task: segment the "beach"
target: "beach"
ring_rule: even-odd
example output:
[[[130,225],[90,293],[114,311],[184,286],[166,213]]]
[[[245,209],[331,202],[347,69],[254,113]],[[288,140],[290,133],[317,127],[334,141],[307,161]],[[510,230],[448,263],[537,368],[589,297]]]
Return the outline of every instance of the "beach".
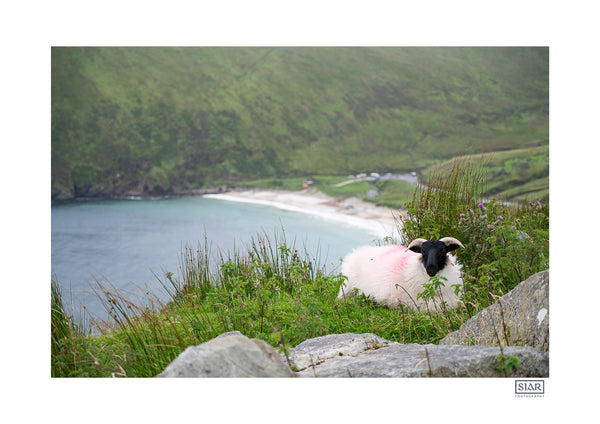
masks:
[[[271,190],[263,189],[252,189],[240,191],[232,191],[220,194],[208,194],[203,197],[231,201],[259,204],[290,211],[308,214],[334,222],[343,223],[364,229],[379,237],[398,237],[398,233],[399,217],[405,217],[407,212],[379,206],[363,201],[355,197],[340,199],[328,196],[312,187],[304,190],[296,191]]]

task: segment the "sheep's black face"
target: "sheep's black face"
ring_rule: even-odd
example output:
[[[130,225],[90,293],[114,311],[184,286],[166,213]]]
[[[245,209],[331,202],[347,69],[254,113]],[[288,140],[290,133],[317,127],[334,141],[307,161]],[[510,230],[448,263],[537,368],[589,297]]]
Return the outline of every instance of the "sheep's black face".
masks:
[[[439,241],[427,241],[421,246],[422,252],[422,260],[426,271],[429,276],[433,276],[443,269],[445,267],[447,260],[447,252],[446,245]]]
[[[410,247],[412,251],[422,254],[422,262],[426,271],[429,276],[434,276],[446,266],[447,262],[447,253],[454,250],[460,246],[454,245],[447,246],[443,241],[435,240],[437,241],[425,241],[419,246]]]

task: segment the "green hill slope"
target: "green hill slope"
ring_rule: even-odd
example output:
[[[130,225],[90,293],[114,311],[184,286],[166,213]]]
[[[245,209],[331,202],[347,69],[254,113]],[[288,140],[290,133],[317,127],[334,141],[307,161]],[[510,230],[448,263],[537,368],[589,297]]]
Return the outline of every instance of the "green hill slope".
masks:
[[[260,178],[313,175],[340,175],[368,171],[384,173],[418,170],[461,154],[528,148],[548,145],[548,48],[63,48],[52,48],[52,198],[76,195],[121,195],[129,192],[164,193]]]
[[[549,196],[549,146],[544,146],[518,149],[475,155],[466,155],[461,159],[477,164],[483,164],[486,176],[486,183],[482,194],[486,196],[514,201],[543,199]],[[452,168],[455,164],[455,160],[449,160],[437,165],[432,166],[423,170],[422,175],[425,181],[433,173],[443,175],[449,175]]]

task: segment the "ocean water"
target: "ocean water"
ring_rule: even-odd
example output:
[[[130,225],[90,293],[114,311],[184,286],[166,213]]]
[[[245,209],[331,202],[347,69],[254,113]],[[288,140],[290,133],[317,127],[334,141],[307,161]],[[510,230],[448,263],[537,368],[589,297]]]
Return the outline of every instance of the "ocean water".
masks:
[[[176,278],[180,277],[179,260],[186,245],[195,249],[207,240],[213,252],[241,250],[258,234],[284,235],[289,247],[294,243],[297,250],[308,252],[310,258],[325,266],[330,272],[339,271],[340,258],[356,247],[380,239],[377,235],[355,225],[293,211],[283,210],[265,205],[242,203],[199,197],[153,200],[89,201],[51,206],[51,271],[63,288],[63,299],[78,321],[85,322],[90,316],[96,319],[106,319],[107,315],[100,300],[92,288],[97,282],[114,287],[134,302],[144,304],[147,291],[165,302],[168,297],[159,280],[164,278],[166,271],[173,272]]]

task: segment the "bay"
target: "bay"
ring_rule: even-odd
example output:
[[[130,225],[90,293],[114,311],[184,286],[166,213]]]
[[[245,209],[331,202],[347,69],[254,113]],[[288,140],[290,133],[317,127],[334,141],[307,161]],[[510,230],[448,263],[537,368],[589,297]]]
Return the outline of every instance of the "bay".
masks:
[[[180,279],[179,260],[186,245],[194,249],[205,244],[205,237],[213,253],[219,250],[226,252],[236,249],[243,252],[253,236],[266,233],[272,241],[278,236],[284,235],[289,248],[293,245],[301,252],[307,251],[311,259],[325,266],[329,272],[338,272],[341,257],[359,245],[368,244],[379,238],[363,228],[294,211],[282,210],[265,205],[233,202],[199,197],[186,197],[174,199],[141,200],[86,201],[51,206],[51,260],[52,276],[58,280],[63,290],[63,299],[77,322],[83,323],[91,317],[97,320],[108,319],[101,301],[92,289],[97,282],[115,289],[137,304],[144,304],[150,293],[164,302],[169,299],[159,280],[164,280],[165,272],[171,272]]]

